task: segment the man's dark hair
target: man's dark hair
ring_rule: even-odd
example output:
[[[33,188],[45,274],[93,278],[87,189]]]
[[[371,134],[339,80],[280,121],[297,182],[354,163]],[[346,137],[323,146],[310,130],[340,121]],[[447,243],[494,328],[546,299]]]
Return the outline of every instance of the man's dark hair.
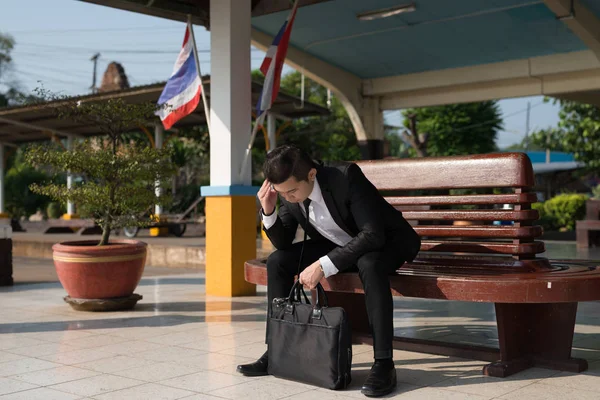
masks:
[[[301,149],[292,145],[283,145],[274,149],[267,154],[263,169],[265,177],[268,181],[274,184],[281,184],[293,176],[297,181],[308,180],[308,175],[311,169],[315,167],[315,164],[309,155]]]

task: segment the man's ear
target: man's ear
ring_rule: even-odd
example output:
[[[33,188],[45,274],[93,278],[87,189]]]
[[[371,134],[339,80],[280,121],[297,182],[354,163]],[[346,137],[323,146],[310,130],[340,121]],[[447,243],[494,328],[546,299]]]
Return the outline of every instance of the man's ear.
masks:
[[[317,172],[318,171],[314,168],[312,168],[309,172],[308,176],[309,180],[309,182],[314,182]]]

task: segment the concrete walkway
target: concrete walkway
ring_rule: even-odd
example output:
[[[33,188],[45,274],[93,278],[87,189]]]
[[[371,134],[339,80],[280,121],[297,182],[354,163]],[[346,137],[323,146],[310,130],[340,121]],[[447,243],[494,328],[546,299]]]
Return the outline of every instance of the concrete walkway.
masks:
[[[133,311],[105,313],[76,312],[63,302],[64,291],[53,277],[53,265],[47,260],[24,259],[17,257],[15,261],[16,286],[0,289],[0,399],[50,400],[55,399],[241,399],[337,399],[364,398],[359,390],[372,362],[371,346],[353,346],[353,383],[348,390],[335,392],[271,377],[247,378],[235,373],[236,364],[254,361],[264,352],[265,288],[260,286],[258,296],[229,299],[205,296],[204,272],[191,272],[181,269],[148,267],[136,292],[145,296]],[[399,388],[388,398],[442,400],[526,399],[531,400],[600,399],[600,303],[580,303],[574,342],[574,356],[587,358],[591,368],[582,375],[536,368],[505,379],[483,377],[480,372],[484,362],[400,351],[394,352]],[[413,299],[397,299],[394,317],[396,335],[498,346],[493,305]],[[574,251],[574,246],[560,246],[553,249],[559,257]]]

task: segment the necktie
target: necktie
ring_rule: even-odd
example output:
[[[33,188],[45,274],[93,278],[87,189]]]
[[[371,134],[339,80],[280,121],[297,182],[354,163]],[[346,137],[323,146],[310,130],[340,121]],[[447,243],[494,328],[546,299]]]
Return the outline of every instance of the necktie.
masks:
[[[301,251],[297,274],[299,276],[303,258],[304,249],[304,245],[307,239],[307,229],[309,222],[309,204],[311,203],[311,199],[307,198],[303,203],[305,211],[305,218],[306,222],[304,227],[303,228],[304,232],[304,236],[303,243]]]

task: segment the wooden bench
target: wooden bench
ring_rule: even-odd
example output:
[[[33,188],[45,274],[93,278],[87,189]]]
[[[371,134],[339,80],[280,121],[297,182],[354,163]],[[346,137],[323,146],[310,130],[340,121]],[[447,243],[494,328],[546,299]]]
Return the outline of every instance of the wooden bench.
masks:
[[[0,225],[0,286],[13,286],[13,276],[12,253],[12,229],[10,225]]]
[[[586,203],[586,216],[585,220],[576,221],[576,242],[578,248],[587,248],[591,245],[600,245],[600,201],[592,201],[588,200]]]
[[[542,234],[542,227],[532,225],[538,218],[538,212],[530,208],[537,196],[531,190],[535,183],[531,162],[524,153],[495,154],[454,157],[367,161],[358,162],[365,175],[386,197],[387,201],[400,210],[417,205],[429,205],[429,209],[403,212],[405,219],[425,222],[414,226],[422,238],[421,252],[414,262],[405,264],[390,277],[393,296],[495,303],[499,348],[399,337],[394,338],[394,348],[405,350],[490,361],[483,369],[483,374],[504,377],[534,366],[576,372],[587,370],[587,361],[570,357],[578,302],[600,300],[600,272],[593,263],[579,261],[551,260],[537,256],[545,251],[544,242],[535,239]],[[356,343],[371,343],[362,286],[357,273],[340,273],[321,282],[328,293],[329,304],[344,307],[348,313]],[[266,259],[245,262],[245,280],[255,284],[267,285]],[[464,195],[447,195],[449,189],[478,189],[485,193]],[[512,221],[510,225],[492,225],[493,221]],[[498,209],[504,204],[512,204],[512,210]],[[464,221],[480,221],[475,225],[465,225]],[[462,225],[453,225],[453,221],[463,221]],[[474,205],[476,209],[464,209]]]

